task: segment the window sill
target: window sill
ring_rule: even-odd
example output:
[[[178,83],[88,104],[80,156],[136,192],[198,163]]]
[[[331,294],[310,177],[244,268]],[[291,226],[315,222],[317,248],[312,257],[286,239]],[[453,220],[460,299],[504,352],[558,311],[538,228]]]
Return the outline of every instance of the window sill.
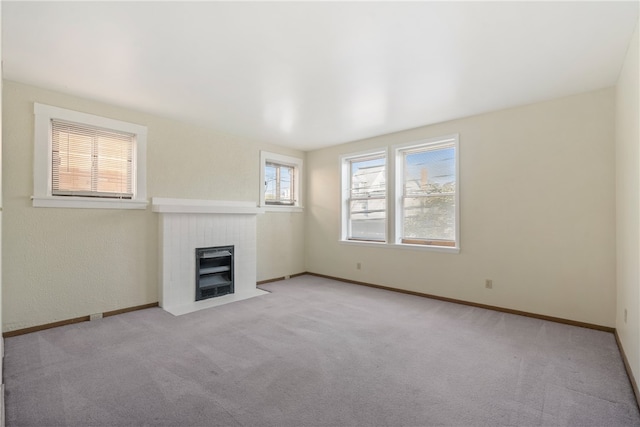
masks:
[[[339,243],[347,245],[358,246],[380,247],[390,249],[410,250],[431,252],[452,253],[458,254],[460,251],[460,247],[450,247],[434,246],[420,245],[408,244],[392,243],[368,241],[350,240],[340,240]]]
[[[356,246],[372,246],[385,247],[389,245],[385,242],[369,241],[363,240],[340,240],[341,245],[342,244]]]
[[[285,206],[267,205],[263,205],[259,207],[265,210],[263,211],[270,212],[289,212],[300,213],[304,212],[304,208],[299,206]]]
[[[395,244],[389,244],[388,246],[395,249],[410,250],[423,251],[432,252],[455,253],[460,253],[460,247],[455,247],[435,246],[431,245],[409,244],[397,243]]]
[[[60,197],[52,196],[40,197],[32,196],[33,207],[64,208],[80,208],[103,209],[146,209],[148,204],[147,200],[133,200],[111,199],[90,198],[76,197]]]

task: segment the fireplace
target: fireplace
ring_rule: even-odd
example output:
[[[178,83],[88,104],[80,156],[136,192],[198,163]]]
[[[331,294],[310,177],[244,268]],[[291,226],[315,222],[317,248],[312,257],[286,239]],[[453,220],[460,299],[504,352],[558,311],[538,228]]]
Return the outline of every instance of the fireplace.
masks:
[[[234,246],[218,246],[220,247],[196,248],[196,301],[212,298],[234,293]]]
[[[158,295],[160,307],[175,316],[269,294],[256,288],[256,264],[257,258],[256,217],[265,211],[253,202],[152,198],[152,210],[159,214],[159,253],[160,265]]]

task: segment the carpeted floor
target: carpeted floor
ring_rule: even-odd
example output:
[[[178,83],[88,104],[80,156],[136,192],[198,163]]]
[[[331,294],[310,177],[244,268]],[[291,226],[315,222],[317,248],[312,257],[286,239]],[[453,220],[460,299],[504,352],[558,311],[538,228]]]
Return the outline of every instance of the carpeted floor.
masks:
[[[640,416],[613,334],[306,276],[262,286],[271,294],[174,318],[159,307],[11,338],[5,340],[6,421],[8,426],[108,426],[144,425],[153,426],[418,426],[444,425],[459,426],[543,425],[605,426],[640,425]]]

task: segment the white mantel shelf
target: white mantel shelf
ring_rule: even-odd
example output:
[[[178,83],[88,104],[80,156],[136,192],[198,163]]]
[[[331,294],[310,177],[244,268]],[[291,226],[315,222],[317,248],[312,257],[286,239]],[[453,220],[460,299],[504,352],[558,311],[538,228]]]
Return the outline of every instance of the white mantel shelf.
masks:
[[[255,202],[206,200],[194,199],[156,198],[152,198],[152,211],[159,213],[188,213],[211,214],[245,214],[252,215],[261,214],[265,212],[264,208],[257,207]]]

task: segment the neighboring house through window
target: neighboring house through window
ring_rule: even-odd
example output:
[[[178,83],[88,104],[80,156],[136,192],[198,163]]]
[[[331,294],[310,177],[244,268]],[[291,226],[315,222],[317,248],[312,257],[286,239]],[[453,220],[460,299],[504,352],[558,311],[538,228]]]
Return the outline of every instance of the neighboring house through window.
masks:
[[[342,222],[341,241],[346,242],[375,243],[458,252],[459,244],[458,135],[444,137],[408,143],[391,147],[394,157],[393,170],[388,173],[387,148],[368,152],[341,156],[342,174]]]
[[[396,219],[396,239],[397,243],[423,245],[437,247],[456,247],[458,227],[457,170],[457,136],[432,140],[396,147],[396,188],[398,200]]]
[[[386,168],[386,152],[374,152],[343,157],[342,161],[343,189],[343,239],[357,241],[386,242],[386,220],[387,200],[386,179],[387,175]]]

